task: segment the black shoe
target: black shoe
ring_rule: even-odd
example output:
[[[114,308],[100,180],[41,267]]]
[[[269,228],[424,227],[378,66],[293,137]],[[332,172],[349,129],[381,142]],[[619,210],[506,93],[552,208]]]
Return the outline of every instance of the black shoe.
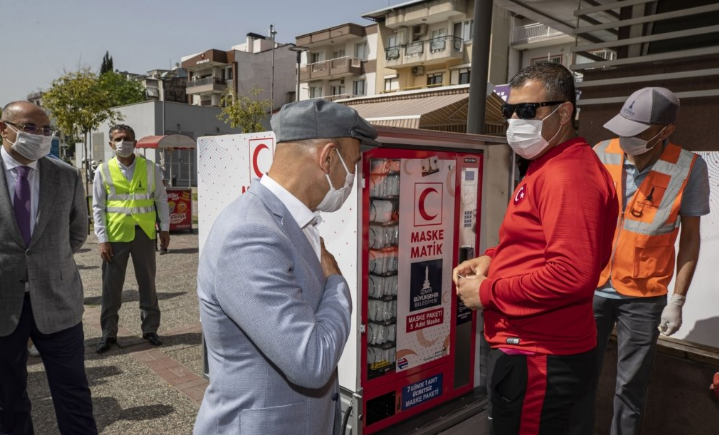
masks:
[[[154,346],[158,346],[162,345],[162,341],[161,341],[156,333],[152,332],[153,333],[147,333],[143,334],[143,338],[147,340],[150,344]]]
[[[111,344],[115,344],[117,341],[115,337],[102,337],[98,344],[96,348],[96,353],[103,353],[110,349]]]

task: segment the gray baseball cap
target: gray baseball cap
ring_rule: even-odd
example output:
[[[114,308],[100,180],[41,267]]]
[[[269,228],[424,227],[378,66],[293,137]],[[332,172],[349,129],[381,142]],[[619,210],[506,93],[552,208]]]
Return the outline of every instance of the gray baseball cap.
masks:
[[[633,93],[624,104],[619,114],[606,123],[604,127],[621,137],[633,137],[648,129],[652,125],[666,125],[675,123],[680,105],[679,99],[668,89],[660,87],[646,87]]]
[[[379,142],[375,140],[377,133],[375,129],[353,109],[347,106],[322,99],[310,99],[286,104],[271,118],[271,127],[275,134],[278,143],[322,138],[326,139],[348,137],[354,138],[359,140],[363,151],[379,146]]]

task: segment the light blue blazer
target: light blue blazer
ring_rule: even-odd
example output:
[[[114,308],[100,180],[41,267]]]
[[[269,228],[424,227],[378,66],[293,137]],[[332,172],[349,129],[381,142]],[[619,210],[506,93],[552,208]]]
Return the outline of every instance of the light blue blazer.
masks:
[[[317,435],[339,433],[340,408],[337,366],[350,330],[351,299],[347,281],[339,274],[325,279],[320,262],[305,235],[281,201],[256,179],[248,191],[232,203],[219,215],[206,240],[200,260],[198,275],[198,294],[202,327],[208,353],[210,380],[194,428],[194,435],[223,434],[262,435]]]

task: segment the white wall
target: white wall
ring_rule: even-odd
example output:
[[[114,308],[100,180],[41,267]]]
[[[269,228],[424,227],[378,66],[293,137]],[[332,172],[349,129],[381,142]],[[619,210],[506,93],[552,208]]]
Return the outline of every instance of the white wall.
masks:
[[[201,136],[238,133],[239,129],[234,129],[217,118],[221,108],[195,106],[181,103],[149,101],[115,108],[124,118],[120,123],[128,125],[135,131],[138,140],[144,137],[158,135],[178,133],[187,135],[196,139]],[[173,152],[173,175],[178,175],[178,185],[183,186],[190,184],[196,186],[197,181],[196,152],[192,150],[182,150]],[[115,156],[109,145],[109,130],[110,126],[106,121],[95,133],[102,133],[105,144],[103,156],[89,156],[93,160],[101,160],[105,162]],[[160,152],[156,154],[154,150],[139,151],[150,160],[160,163],[165,169],[165,175],[169,180],[169,156],[166,152],[164,160]],[[163,129],[163,108],[165,112]],[[269,126],[266,120],[263,125]]]
[[[238,82],[238,93],[245,96],[255,85],[264,90],[259,99],[269,99],[271,94],[272,49],[261,53],[247,53],[236,51],[235,55],[238,66],[237,78]],[[296,90],[296,54],[286,46],[274,49],[275,62],[274,75],[274,108],[277,109],[287,102],[287,93]]]

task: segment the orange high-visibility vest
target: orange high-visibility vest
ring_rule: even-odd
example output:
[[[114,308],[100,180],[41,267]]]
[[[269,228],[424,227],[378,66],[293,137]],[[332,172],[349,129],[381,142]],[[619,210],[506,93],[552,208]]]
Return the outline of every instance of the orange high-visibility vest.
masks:
[[[598,143],[594,149],[614,180],[621,211],[615,232],[612,257],[600,276],[598,288],[605,285],[610,277],[614,288],[621,294],[638,297],[649,297],[667,294],[667,287],[674,274],[675,254],[675,242],[678,235],[680,222],[679,212],[684,189],[697,156],[669,142],[663,152],[633,196],[628,202],[625,210],[621,212],[623,193],[622,188],[624,153],[619,144],[619,138]]]

